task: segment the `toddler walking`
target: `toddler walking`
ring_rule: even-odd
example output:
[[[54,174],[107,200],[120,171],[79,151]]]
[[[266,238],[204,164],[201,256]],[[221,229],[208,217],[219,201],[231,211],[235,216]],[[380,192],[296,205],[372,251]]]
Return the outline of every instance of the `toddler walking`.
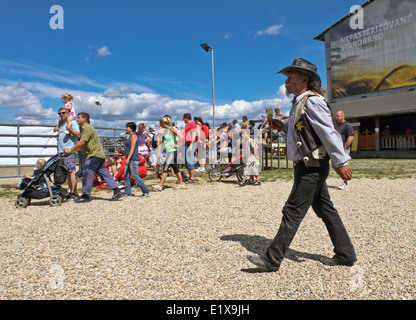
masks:
[[[260,169],[260,165],[258,151],[258,146],[254,139],[250,137],[250,129],[242,129],[242,158],[245,165],[244,172],[243,181],[240,182],[240,186],[244,186],[248,184],[246,180],[249,175],[251,185],[260,185],[259,175]]]

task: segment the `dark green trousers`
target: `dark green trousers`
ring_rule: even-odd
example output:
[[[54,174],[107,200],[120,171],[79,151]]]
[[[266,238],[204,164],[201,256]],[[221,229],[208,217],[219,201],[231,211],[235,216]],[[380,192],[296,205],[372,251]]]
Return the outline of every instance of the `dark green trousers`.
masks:
[[[341,219],[330,198],[326,181],[330,169],[329,162],[325,161],[320,168],[308,168],[302,163],[297,164],[294,171],[294,185],[287,201],[282,211],[283,216],[279,230],[267,249],[264,255],[266,261],[274,266],[279,266],[285,255],[300,225],[308,210],[311,206],[316,214],[325,224],[334,247],[335,254],[342,260],[356,260],[355,251],[350,239]]]

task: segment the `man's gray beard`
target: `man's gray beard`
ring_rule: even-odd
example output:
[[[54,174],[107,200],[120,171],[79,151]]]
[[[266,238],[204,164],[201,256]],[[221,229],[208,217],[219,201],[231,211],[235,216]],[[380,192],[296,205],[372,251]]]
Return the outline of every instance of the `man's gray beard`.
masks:
[[[289,90],[285,89],[285,93],[287,97],[290,97],[292,94],[287,91]]]

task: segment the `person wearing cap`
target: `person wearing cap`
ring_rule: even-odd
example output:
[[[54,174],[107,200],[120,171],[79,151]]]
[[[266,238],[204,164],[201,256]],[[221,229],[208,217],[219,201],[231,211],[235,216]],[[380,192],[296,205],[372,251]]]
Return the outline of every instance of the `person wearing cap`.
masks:
[[[391,136],[390,126],[388,125],[386,125],[382,133],[382,136]]]
[[[321,261],[326,264],[351,266],[357,261],[355,250],[341,219],[330,198],[326,181],[330,170],[329,159],[337,174],[344,180],[349,181],[352,176],[352,171],[348,163],[350,156],[345,153],[341,137],[336,128],[336,120],[329,106],[321,93],[321,81],[315,65],[303,58],[296,58],[291,65],[278,72],[288,77],[285,83],[287,93],[294,95],[292,106],[289,117],[284,120],[273,119],[273,109],[267,111],[268,118],[272,128],[283,132],[287,140],[287,151],[289,159],[294,162],[294,183],[291,193],[282,210],[283,216],[278,232],[264,253],[256,256],[247,256],[248,260],[256,266],[269,271],[277,271],[280,266],[301,222],[311,206],[317,215],[325,223],[336,254],[331,258]]]

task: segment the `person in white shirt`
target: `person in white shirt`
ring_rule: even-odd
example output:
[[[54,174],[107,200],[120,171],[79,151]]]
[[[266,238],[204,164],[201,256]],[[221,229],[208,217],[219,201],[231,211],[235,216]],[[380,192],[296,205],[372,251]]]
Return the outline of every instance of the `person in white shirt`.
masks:
[[[239,125],[237,120],[235,118],[233,121],[233,125],[231,129],[232,130],[238,133],[239,134],[240,134],[241,128],[241,126]]]

